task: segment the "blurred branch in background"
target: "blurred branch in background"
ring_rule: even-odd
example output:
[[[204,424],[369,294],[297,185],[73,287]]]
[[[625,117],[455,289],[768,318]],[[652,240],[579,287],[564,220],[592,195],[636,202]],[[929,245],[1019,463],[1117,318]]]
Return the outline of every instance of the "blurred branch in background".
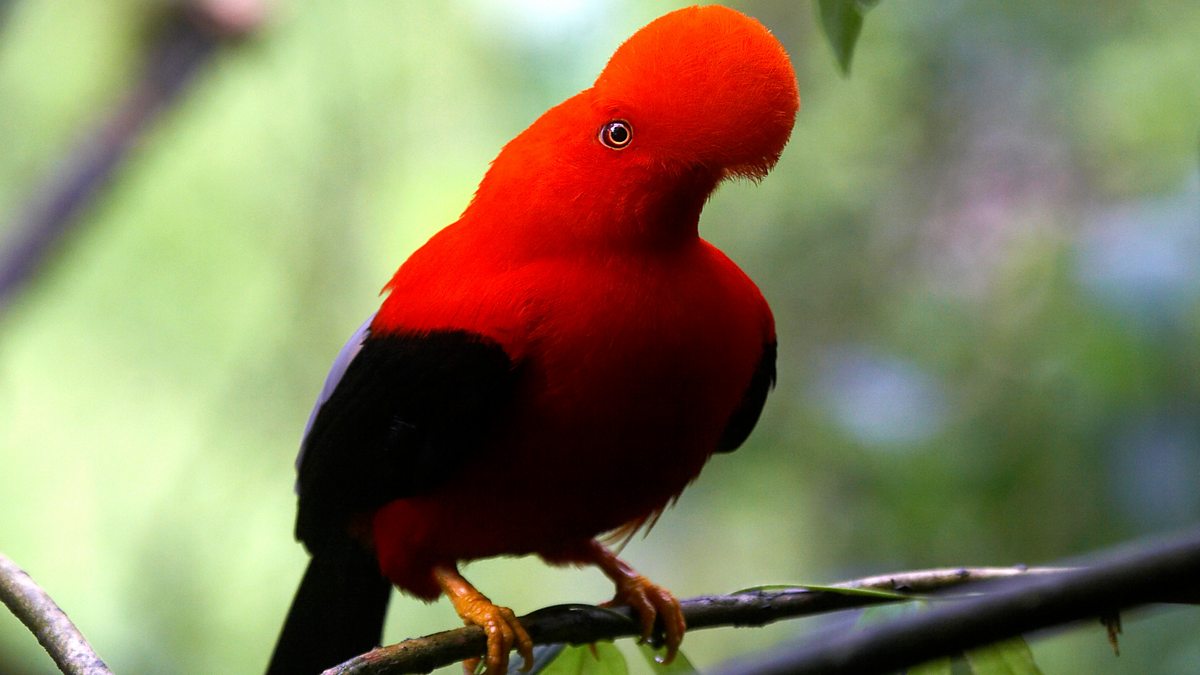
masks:
[[[13,4],[13,0],[0,0],[0,30],[3,30],[5,24]]]
[[[172,5],[147,50],[143,74],[124,97],[66,157],[56,172],[34,191],[26,206],[14,218],[9,239],[0,250],[0,317],[5,312],[18,290],[32,279],[62,237],[78,222],[79,216],[111,178],[140,137],[179,98],[200,68],[210,61],[219,43],[244,37],[260,26],[265,12],[261,0],[197,0]],[[8,3],[0,0],[0,23],[7,12]]]
[[[820,636],[800,644],[742,660],[717,671],[724,675],[817,674],[893,672],[1036,630],[1099,617],[1109,625],[1112,640],[1116,612],[1152,602],[1200,603],[1200,528],[1171,540],[1107,554],[1095,564],[1054,574],[986,584],[982,597],[942,606],[859,631]]]
[[[0,600],[36,637],[58,666],[61,672],[71,675],[111,675],[111,672],[67,616],[57,605],[23,570],[4,555],[0,553]]]

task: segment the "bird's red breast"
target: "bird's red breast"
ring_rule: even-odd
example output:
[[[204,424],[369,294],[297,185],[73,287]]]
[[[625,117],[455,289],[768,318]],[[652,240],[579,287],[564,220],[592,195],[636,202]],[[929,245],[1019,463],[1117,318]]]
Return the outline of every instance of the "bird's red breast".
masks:
[[[397,584],[423,595],[436,595],[435,587],[423,585],[423,569],[432,563],[507,554],[553,553],[564,543],[578,542],[660,510],[694,478],[713,451],[749,385],[766,345],[774,341],[771,314],[756,287],[721,252],[697,238],[690,243],[652,257],[615,256],[596,260],[551,259],[473,282],[467,274],[452,293],[480,300],[480,306],[463,308],[456,321],[498,341],[514,358],[520,381],[481,454],[453,480],[432,493],[387,504],[375,518],[375,542],[385,571]],[[492,321],[496,287],[506,289],[505,321]],[[388,301],[409,306],[396,290]],[[487,325],[464,324],[468,315]],[[380,317],[393,317],[387,304]]]
[[[614,601],[632,606],[646,640],[661,622],[668,661],[677,651],[687,625],[677,600],[620,560],[594,537],[610,530],[628,534],[651,521],[694,479],[711,454],[739,448],[755,425],[775,376],[775,337],[772,314],[757,287],[734,263],[698,235],[700,211],[715,188],[728,177],[761,178],[775,164],[790,134],[799,103],[795,78],[784,50],[761,24],[732,10],[713,6],[677,10],[649,24],[620,46],[593,86],[551,108],[501,150],[460,219],[435,235],[397,270],[381,309],[353,335],[336,359],[311,416],[297,462],[297,536],[312,554],[268,666],[271,673],[315,672],[379,644],[388,598],[388,582],[427,600],[445,592],[462,620],[488,633],[487,672],[504,672],[512,647],[530,662],[533,642],[511,610],[493,604],[457,571],[458,561],[498,555],[536,553],[551,562],[595,565],[616,584]]]
[[[374,516],[374,542],[385,573],[399,586],[424,597],[438,595],[427,569],[433,564],[504,554],[541,553],[546,556],[661,510],[693,479],[720,442],[775,337],[772,316],[758,289],[732,261],[697,235],[699,212],[718,182],[731,175],[760,176],[774,164],[789,135],[798,104],[795,79],[783,48],[757,21],[718,6],[676,11],[648,25],[622,45],[593,86],[553,108],[502,149],[462,218],[436,235],[398,270],[371,329],[376,336],[451,330],[477,334],[501,346],[512,361],[518,384],[486,433],[485,447],[451,479],[430,492],[392,501]],[[627,147],[612,149],[598,136],[611,120],[626,122],[633,136]]]

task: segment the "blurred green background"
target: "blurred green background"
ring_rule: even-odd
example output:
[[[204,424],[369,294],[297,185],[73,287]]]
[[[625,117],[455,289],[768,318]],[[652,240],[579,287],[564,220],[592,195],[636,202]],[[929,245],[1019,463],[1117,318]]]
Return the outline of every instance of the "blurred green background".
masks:
[[[850,78],[842,79],[808,2],[730,2],[768,24],[793,55],[804,103],[792,141],[776,171],[761,184],[726,184],[707,207],[701,230],[755,277],[776,311],[781,345],[779,384],[748,447],[715,461],[650,535],[625,550],[632,564],[683,596],[782,582],[826,582],[869,573],[948,565],[1042,563],[1200,522],[1200,156],[1200,4],[1184,1],[948,2],[885,0],[868,15]],[[460,212],[498,147],[546,108],[589,84],[622,38],[679,3],[622,1],[406,2],[387,0],[275,0],[269,21],[251,41],[223,52],[151,133],[47,266],[0,320],[0,546],[53,594],[117,673],[255,672],[264,664],[306,558],[292,538],[292,459],[313,399],[337,347],[377,304],[377,291],[407,254]],[[23,204],[136,75],[155,1],[0,1],[0,229]],[[1115,659],[1098,624],[1033,642],[1045,673],[1200,673],[1200,611],[1184,608],[1132,613]],[[466,572],[487,594],[523,613],[549,603],[605,600],[612,589],[595,571],[553,569],[526,559],[475,562]],[[703,631],[689,635],[684,649],[700,667],[805,635],[823,623],[804,619],[765,629]],[[0,611],[0,672],[51,673],[51,663],[16,621]],[[389,641],[455,626],[451,608],[400,598],[392,605]]]

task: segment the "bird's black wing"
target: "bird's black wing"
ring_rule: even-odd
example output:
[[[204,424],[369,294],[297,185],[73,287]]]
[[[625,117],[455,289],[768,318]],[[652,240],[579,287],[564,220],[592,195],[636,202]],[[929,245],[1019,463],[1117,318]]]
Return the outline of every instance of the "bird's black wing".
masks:
[[[312,555],[266,671],[271,675],[316,673],[379,645],[390,589],[361,530],[372,511],[397,498],[421,494],[453,476],[456,468],[473,454],[509,401],[516,377],[512,361],[500,345],[480,335],[462,331],[437,331],[407,334],[374,334],[368,320],[351,338],[336,358],[310,419],[296,464],[299,505],[295,531]]]
[[[732,452],[741,446],[751,433],[759,418],[769,392],[773,388],[776,378],[776,366],[777,344],[773,341],[764,345],[762,355],[741,402],[728,422],[717,448],[717,452],[727,453]]]
[[[345,364],[335,360],[334,370],[345,368],[332,387],[329,382],[308,427],[297,462],[299,505],[295,533],[313,551],[327,538],[344,536],[350,518],[369,513],[392,500],[425,492],[452,476],[455,468],[471,456],[511,397],[516,375],[512,361],[499,343],[468,331],[450,330],[402,334],[374,334],[364,327],[361,340],[348,343],[342,353],[353,352]]]

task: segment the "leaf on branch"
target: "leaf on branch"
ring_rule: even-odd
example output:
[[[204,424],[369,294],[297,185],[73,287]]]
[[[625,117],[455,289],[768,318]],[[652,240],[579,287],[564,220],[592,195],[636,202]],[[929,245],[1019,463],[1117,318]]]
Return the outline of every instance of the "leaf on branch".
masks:
[[[530,669],[525,675],[537,675],[541,673],[555,661],[568,646],[563,643],[535,645],[533,652],[533,663]],[[510,675],[520,674],[521,661],[510,661],[508,671]]]
[[[1017,637],[977,649],[967,651],[964,655],[974,675],[1043,675],[1035,663],[1031,651],[1024,638]]]
[[[922,603],[905,603],[903,604],[884,604],[867,607],[863,609],[854,625],[859,628],[891,620],[918,610]]]
[[[812,585],[805,585],[800,587],[805,590],[861,597],[865,597],[901,601],[899,602],[927,599],[922,595],[877,589],[836,586]]]
[[[819,0],[818,6],[822,28],[844,75],[849,74],[855,46],[861,31],[865,15],[879,0]]]
[[[643,642],[638,645],[640,652],[650,666],[653,672],[668,675],[686,675],[698,672],[694,666],[682,651],[676,653],[675,659],[669,664],[661,662],[665,655],[665,650],[655,648]]]
[[[628,675],[628,669],[624,657],[612,642],[598,642],[590,645],[568,646],[548,665],[540,672],[544,675]]]
[[[947,657],[938,659],[910,668],[905,671],[905,675],[952,675],[953,671],[953,660]]]
[[[734,591],[731,595],[762,593],[798,592],[822,592],[850,596],[875,598],[885,600],[904,601],[926,599],[921,595],[881,589],[852,586],[821,585],[805,584],[770,584],[745,588]]]

